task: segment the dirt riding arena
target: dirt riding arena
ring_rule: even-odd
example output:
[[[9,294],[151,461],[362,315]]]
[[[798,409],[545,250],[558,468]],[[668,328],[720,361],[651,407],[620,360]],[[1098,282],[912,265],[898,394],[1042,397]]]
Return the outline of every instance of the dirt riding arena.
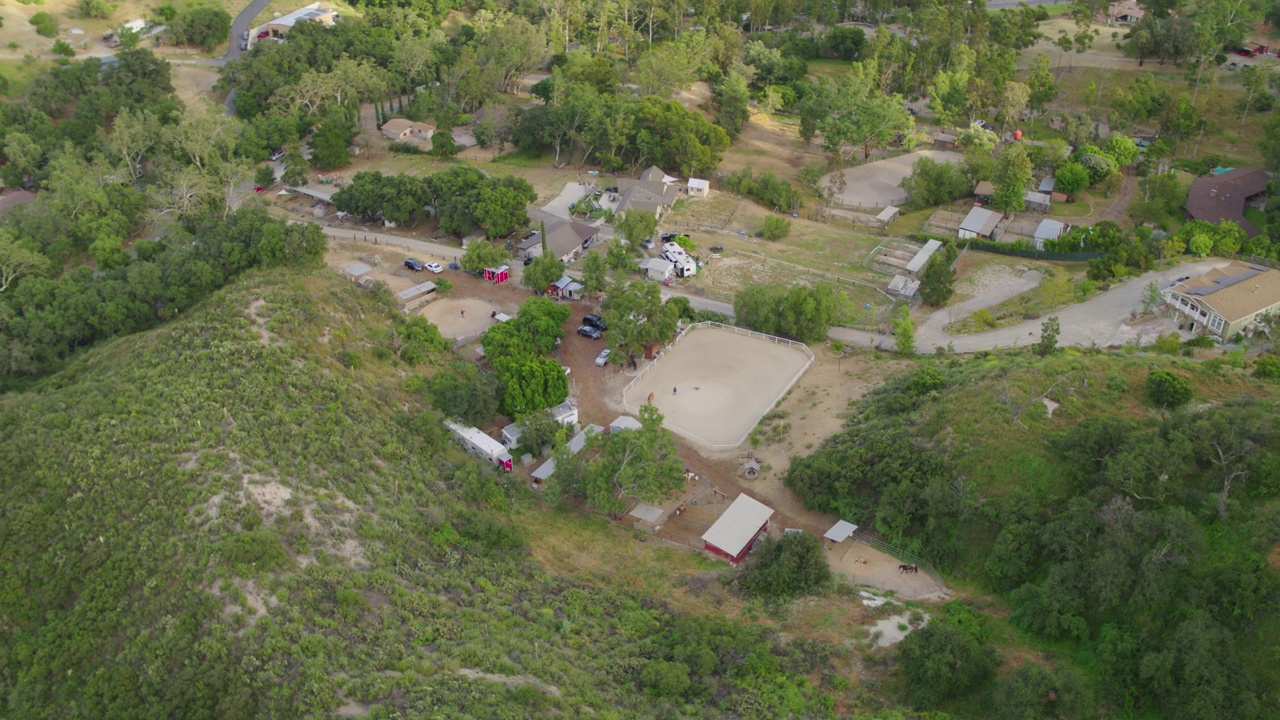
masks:
[[[421,314],[438,327],[444,338],[454,339],[478,336],[494,323],[490,314],[498,309],[482,299],[451,297],[435,301],[422,309]]]
[[[918,159],[926,157],[939,162],[957,163],[963,160],[963,155],[957,152],[934,150],[922,150],[911,153],[868,163],[839,171],[845,177],[845,189],[834,198],[838,204],[860,208],[880,208],[900,205],[906,202],[906,195],[900,186],[902,180],[911,174],[913,165]],[[821,178],[822,188],[829,187],[835,173],[831,173]]]
[[[740,330],[711,326],[695,326],[687,331],[657,360],[653,361],[623,393],[624,408],[634,413],[652,397],[652,402],[663,414],[665,427],[713,450],[728,450],[741,444],[760,419],[799,378],[813,361],[813,354],[803,345]]]

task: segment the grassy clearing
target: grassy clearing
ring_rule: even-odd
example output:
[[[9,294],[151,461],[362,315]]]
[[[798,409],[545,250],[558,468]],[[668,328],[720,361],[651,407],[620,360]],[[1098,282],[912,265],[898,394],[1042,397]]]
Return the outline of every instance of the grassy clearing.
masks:
[[[1244,217],[1256,228],[1260,230],[1264,229],[1266,225],[1266,214],[1257,208],[1252,206],[1248,206],[1243,211]]]
[[[925,209],[902,213],[890,224],[888,229],[892,234],[904,236],[914,233],[923,232],[925,224],[935,211],[934,207]]]
[[[52,66],[52,61],[40,60],[29,62],[25,60],[0,60],[0,72],[9,82],[8,97],[16,97],[23,94],[34,77],[45,68]]]

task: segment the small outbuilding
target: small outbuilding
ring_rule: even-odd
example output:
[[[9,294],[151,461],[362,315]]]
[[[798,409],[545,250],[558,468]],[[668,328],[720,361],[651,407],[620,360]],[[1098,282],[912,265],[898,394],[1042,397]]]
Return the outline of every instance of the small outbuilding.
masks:
[[[913,299],[919,290],[920,283],[919,281],[903,275],[896,275],[889,283],[887,287],[887,292],[892,295],[905,299]]]
[[[959,227],[957,236],[962,239],[983,238],[992,238],[996,228],[1002,218],[1001,214],[992,211],[981,207],[973,207]]]
[[[363,276],[371,272],[372,268],[366,264],[362,263],[354,263],[354,264],[344,267],[342,271],[344,276],[349,280],[356,281]]]
[[[576,300],[581,298],[585,287],[567,275],[564,275],[553,283],[547,286],[546,292],[549,297],[561,300]]]
[[[708,197],[710,190],[710,186],[709,181],[704,179],[690,178],[687,182],[687,192],[690,197]]]
[[[666,515],[664,509],[643,503],[638,503],[627,513],[627,517],[632,519],[633,526],[654,535],[662,528]]]
[[[558,424],[571,428],[577,424],[579,417],[578,409],[568,400],[546,410]],[[513,423],[504,427],[501,432],[503,444],[509,449],[513,450],[518,446],[522,433],[518,423]]]
[[[437,286],[432,282],[426,282],[411,287],[396,293],[396,300],[403,311],[409,312],[434,300],[437,296]]]
[[[718,519],[702,536],[705,550],[728,559],[733,563],[738,563],[747,555],[755,541],[768,530],[768,523],[775,510],[745,494],[740,494]]]
[[[1024,196],[1024,206],[1027,211],[1041,213],[1049,213],[1051,205],[1051,194],[1042,192],[1032,191],[1027,191]]]
[[[582,451],[590,437],[604,430],[598,425],[592,424],[586,426],[569,441],[567,446],[571,454],[576,454]],[[554,457],[547,460],[532,473],[533,484],[536,489],[540,489],[541,484],[555,473],[556,465]]]
[[[1037,250],[1044,250],[1045,242],[1049,240],[1054,240],[1060,237],[1066,231],[1066,225],[1060,221],[1049,219],[1045,219],[1041,221],[1034,234],[1034,245]]]
[[[667,260],[662,258],[649,258],[639,264],[639,269],[646,274],[648,279],[664,283],[670,281],[675,275],[675,268],[674,264]]]
[[[893,206],[886,206],[876,217],[877,222],[879,222],[882,227],[886,226],[896,218],[900,212],[900,208]]]
[[[1052,193],[1056,185],[1056,180],[1053,176],[1049,176],[1042,179],[1039,183],[1037,188],[1038,192],[1045,193]]]
[[[908,263],[905,268],[907,273],[918,276],[923,270],[932,256],[941,248],[941,242],[937,240],[929,240],[923,247]]]
[[[609,432],[612,433],[627,430],[639,430],[643,427],[639,420],[629,415],[621,415],[609,424]]]
[[[973,194],[981,201],[989,201],[991,196],[995,194],[995,189],[993,183],[986,181],[981,181],[976,184]]]
[[[955,149],[957,145],[956,135],[948,133],[938,132],[932,135],[932,141],[935,147],[946,149]]]
[[[840,520],[823,535],[824,539],[835,543],[840,543],[852,536],[857,531],[858,526],[843,520]]]
[[[500,284],[505,282],[509,279],[510,269],[506,264],[495,268],[485,268],[483,272],[484,279],[495,284]]]

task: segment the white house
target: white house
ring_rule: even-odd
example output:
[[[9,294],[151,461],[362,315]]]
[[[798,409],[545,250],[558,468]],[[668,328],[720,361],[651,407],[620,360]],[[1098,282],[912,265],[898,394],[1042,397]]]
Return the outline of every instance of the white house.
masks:
[[[402,118],[392,118],[382,125],[381,132],[385,139],[395,142],[403,142],[413,139],[429,141],[434,133],[434,127],[428,124],[415,122]]]
[[[691,178],[686,182],[687,194],[692,197],[708,197],[710,190],[710,186],[709,181],[704,179]]]
[[[577,424],[579,417],[578,408],[569,401],[566,401],[547,410],[555,421],[563,426],[572,428]],[[513,450],[518,446],[521,433],[518,424],[514,423],[503,428],[501,432],[503,444],[509,449]]]
[[[1199,334],[1211,334],[1227,341],[1238,333],[1250,335],[1256,332],[1262,320],[1280,311],[1280,270],[1235,261],[1197,276],[1178,283],[1166,291],[1167,310],[1178,319],[1180,328]]]

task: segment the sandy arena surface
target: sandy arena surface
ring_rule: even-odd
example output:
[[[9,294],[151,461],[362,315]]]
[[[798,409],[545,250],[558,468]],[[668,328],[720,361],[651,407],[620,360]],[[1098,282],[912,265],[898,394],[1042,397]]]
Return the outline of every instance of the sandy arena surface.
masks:
[[[456,297],[449,297],[438,300],[427,305],[421,310],[421,314],[437,326],[444,337],[452,339],[471,337],[481,334],[494,323],[490,315],[498,308],[486,301],[474,298]]]
[[[911,174],[913,164],[923,156],[939,162],[957,163],[963,160],[963,155],[957,152],[934,150],[921,150],[912,153],[876,161],[838,171],[845,175],[846,189],[837,196],[839,202],[856,207],[877,208],[893,205],[900,205],[906,201],[906,194],[900,187],[902,180]],[[821,178],[822,187],[826,188],[835,172]]]
[[[715,328],[699,328],[690,332],[670,349],[623,398],[625,407],[634,414],[653,395],[653,403],[663,414],[667,428],[706,445],[732,446],[742,443],[763,414],[768,411],[805,368],[810,356],[798,348]]]

